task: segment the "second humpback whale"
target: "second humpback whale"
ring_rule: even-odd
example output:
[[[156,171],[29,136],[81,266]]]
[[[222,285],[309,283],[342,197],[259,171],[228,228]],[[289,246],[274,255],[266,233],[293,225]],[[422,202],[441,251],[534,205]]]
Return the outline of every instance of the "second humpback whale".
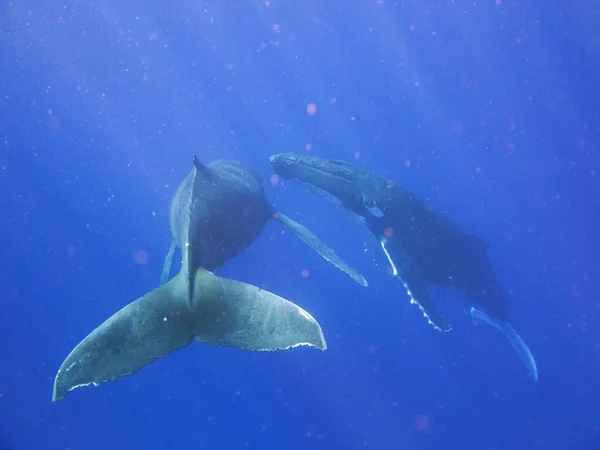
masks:
[[[307,229],[281,214],[273,212],[266,202],[260,179],[237,161],[216,160],[207,167],[194,158],[194,167],[178,189],[171,204],[170,225],[173,243],[164,265],[161,286],[124,307],[94,330],[73,349],[59,368],[54,382],[53,401],[61,400],[70,390],[91,384],[96,385],[128,375],[175,350],[191,344],[194,340],[211,345],[234,347],[247,350],[275,350],[307,345],[325,350],[326,343],[318,322],[306,311],[281,297],[251,285],[215,276],[210,272],[251,244],[271,216],[277,218],[323,257],[364,285],[366,281]],[[167,282],[176,245],[182,247],[183,262],[180,271],[173,279]]]
[[[401,280],[412,303],[417,304],[430,323],[439,331],[449,331],[451,327],[438,310],[429,292],[428,284],[452,288],[462,293],[467,301],[472,304],[471,315],[503,331],[528,368],[534,379],[538,378],[536,363],[529,349],[510,322],[508,301],[504,294],[487,254],[488,245],[477,237],[462,230],[447,217],[436,211],[416,196],[378,175],[346,162],[324,159],[297,153],[283,153],[271,156],[270,161],[275,172],[283,178],[296,179],[324,192],[338,200],[344,208],[358,216],[379,241],[382,249],[392,268],[393,274]]]

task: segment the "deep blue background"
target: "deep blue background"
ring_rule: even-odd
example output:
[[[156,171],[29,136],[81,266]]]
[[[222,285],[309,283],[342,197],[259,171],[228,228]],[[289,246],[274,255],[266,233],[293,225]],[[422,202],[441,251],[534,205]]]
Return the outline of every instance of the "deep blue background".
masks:
[[[599,205],[600,10],[597,2],[530,1],[317,1],[91,1],[51,2],[29,0],[0,2],[0,431],[15,449],[542,449],[600,449]],[[219,157],[239,159],[265,177],[267,197],[280,209],[313,230],[367,277],[371,286],[365,290],[325,262],[275,222],[269,223],[253,246],[220,269],[217,274],[257,285],[296,301],[320,321],[329,344],[327,352],[306,348],[259,354],[194,344],[114,383],[74,391],[59,403],[51,403],[53,377],[65,356],[91,330],[124,305],[155,287],[169,243],[167,213],[173,191],[190,169],[192,153],[207,162]],[[514,322],[537,358],[541,379],[535,385],[505,338],[491,327],[477,326],[451,292],[434,292],[455,328],[449,335],[433,332],[393,279],[373,235],[297,184],[272,185],[268,156],[279,151],[304,151],[309,144],[314,155],[354,161],[419,194],[466,229],[492,243],[490,255],[513,305]],[[318,107],[315,115],[306,114],[310,102]]]

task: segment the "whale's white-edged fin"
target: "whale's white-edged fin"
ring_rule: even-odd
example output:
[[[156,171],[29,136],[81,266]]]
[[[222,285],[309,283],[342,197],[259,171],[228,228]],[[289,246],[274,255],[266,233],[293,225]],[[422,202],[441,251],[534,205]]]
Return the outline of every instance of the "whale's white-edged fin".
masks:
[[[448,332],[453,329],[436,307],[430,295],[426,284],[415,275],[410,263],[406,258],[401,258],[402,262],[401,272],[392,257],[388,248],[391,239],[387,238],[381,238],[380,243],[383,251],[391,266],[393,276],[399,279],[403,285],[410,300],[410,304],[418,307],[427,321],[436,331],[443,332]]]
[[[500,319],[492,317],[482,311],[472,307],[470,311],[471,316],[475,318],[483,321],[504,332],[511,344],[517,352],[519,356],[525,364],[536,382],[538,379],[538,372],[535,360],[530,350],[523,340],[510,323]]]
[[[53,401],[61,400],[67,393],[75,388],[92,384],[96,386],[133,373],[169,353],[192,343],[194,339],[207,344],[234,347],[249,350],[279,350],[304,345],[312,346],[324,350],[326,345],[322,331],[317,321],[305,311],[292,303],[269,292],[250,285],[218,277],[200,268],[195,277],[194,297],[190,300],[188,296],[187,275],[185,269],[166,284],[139,298],[116,313],[88,335],[67,357],[59,369],[54,382]]]
[[[177,246],[173,240],[164,261],[164,262],[160,280],[160,287],[168,282],[170,275],[175,251]]]
[[[366,279],[357,271],[336,254],[334,250],[329,247],[310,231],[307,228],[291,219],[281,212],[275,212],[272,217],[284,225],[306,244],[319,254],[323,258],[348,275],[359,284],[365,287],[368,286]]]

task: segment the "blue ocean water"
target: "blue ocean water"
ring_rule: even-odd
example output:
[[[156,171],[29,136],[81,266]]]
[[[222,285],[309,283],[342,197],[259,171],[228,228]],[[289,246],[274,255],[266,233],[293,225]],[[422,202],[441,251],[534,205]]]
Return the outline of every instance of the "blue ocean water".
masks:
[[[29,0],[0,3],[0,448],[5,449],[466,449],[600,449],[600,304],[598,300],[600,170],[600,7],[597,2],[449,1],[200,1],[140,2],[92,1],[48,2]],[[169,242],[168,213],[171,196],[190,169],[193,154],[206,163],[218,158],[238,159],[262,175],[269,202],[316,233],[368,279],[370,286],[362,289],[271,220],[252,246],[217,271],[218,275],[254,284],[297,302],[320,321],[329,349],[298,348],[274,353],[255,353],[193,344],[111,384],[77,389],[56,404],[51,401],[54,375],[69,351],[94,328],[126,304],[156,287]],[[316,156],[347,160],[395,181],[491,244],[489,254],[510,300],[514,323],[536,357],[541,378],[535,384],[504,337],[492,328],[477,324],[453,292],[434,290],[438,302],[455,329],[446,335],[435,332],[409,302],[403,287],[391,277],[377,241],[366,229],[298,184],[274,179],[267,157],[282,151],[310,152]]]

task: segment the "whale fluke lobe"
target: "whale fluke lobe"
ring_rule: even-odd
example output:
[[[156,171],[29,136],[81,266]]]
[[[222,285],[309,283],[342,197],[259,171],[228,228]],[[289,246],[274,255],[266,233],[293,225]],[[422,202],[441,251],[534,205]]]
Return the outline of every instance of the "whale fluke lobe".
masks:
[[[321,328],[317,321],[300,307],[274,294],[251,285],[215,276],[203,268],[196,273],[193,299],[188,297],[187,276],[183,270],[172,280],[131,303],[112,316],[86,337],[67,357],[60,367],[54,382],[53,401],[61,400],[70,390],[91,384],[95,386],[131,374],[173,351],[191,344],[194,340],[213,345],[233,347],[249,350],[276,350],[305,345],[325,350],[326,344]]]
[[[325,244],[307,228],[280,212],[276,212],[273,217],[280,222],[296,235],[300,239],[326,260],[345,273],[362,286],[367,287],[368,285],[367,281],[358,271],[353,268],[335,253],[336,252]]]
[[[470,311],[471,316],[481,320],[504,332],[512,346],[513,346],[533,377],[537,383],[538,378],[538,372],[535,360],[530,350],[523,340],[510,323],[500,319],[492,317],[482,311],[472,307]]]
[[[201,286],[204,291],[202,313],[195,322],[195,337],[198,342],[219,346],[235,347],[241,349],[258,351],[281,350],[304,345],[316,347],[321,350],[326,350],[326,342],[319,323],[307,312],[295,304],[272,293],[249,284],[224,278],[220,278],[207,271],[197,274],[197,286]]]
[[[55,378],[54,386],[53,401],[61,400],[71,389],[91,384],[98,385],[132,373],[172,351],[192,343],[194,336],[184,277],[181,273],[168,283],[152,291],[124,307],[94,330],[73,349],[62,364]]]

